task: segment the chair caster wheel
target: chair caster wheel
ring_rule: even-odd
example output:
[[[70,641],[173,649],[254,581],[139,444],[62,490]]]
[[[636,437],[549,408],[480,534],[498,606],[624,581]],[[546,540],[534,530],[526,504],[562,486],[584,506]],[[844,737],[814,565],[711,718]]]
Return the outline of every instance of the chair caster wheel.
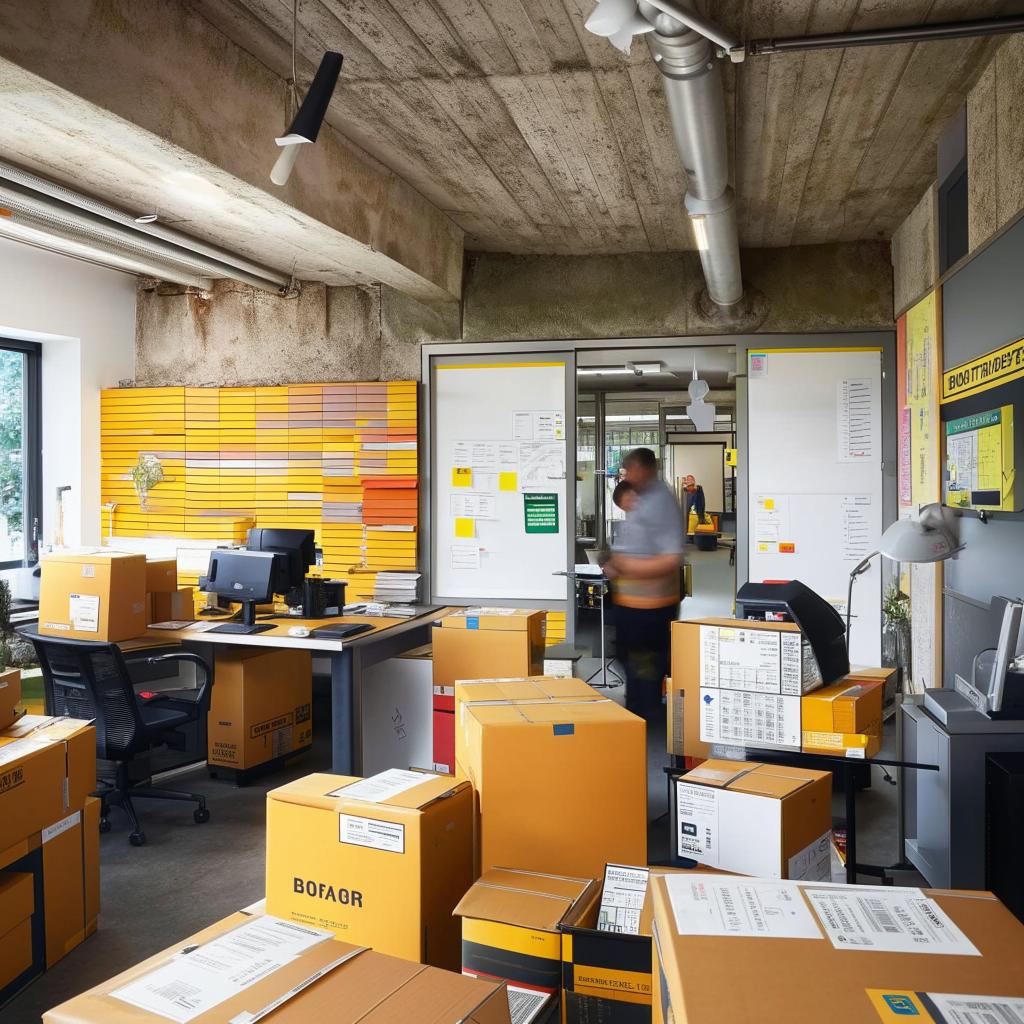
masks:
[[[146,840],[145,834],[140,831],[129,834],[129,840],[132,846],[140,847],[145,844]]]
[[[193,814],[193,819],[196,824],[200,824],[208,822],[210,819],[210,812],[206,807],[196,808]]]
[[[102,818],[99,823],[99,831],[102,835],[111,831],[111,824],[109,818]]]

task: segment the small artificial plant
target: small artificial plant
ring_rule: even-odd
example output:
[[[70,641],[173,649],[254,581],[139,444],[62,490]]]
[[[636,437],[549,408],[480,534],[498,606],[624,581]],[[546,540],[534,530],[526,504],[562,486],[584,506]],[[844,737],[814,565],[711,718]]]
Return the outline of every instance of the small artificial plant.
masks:
[[[910,613],[909,596],[900,590],[898,583],[892,582],[886,590],[883,603],[883,615],[886,622],[896,625],[910,625]]]
[[[0,672],[7,670],[11,663],[12,659],[10,640],[12,633],[11,615],[12,605],[12,599],[10,585],[7,580],[0,580]]]
[[[140,453],[137,463],[132,467],[131,474],[133,485],[139,499],[141,511],[147,511],[147,499],[150,490],[164,479],[163,467],[160,461],[154,454]]]

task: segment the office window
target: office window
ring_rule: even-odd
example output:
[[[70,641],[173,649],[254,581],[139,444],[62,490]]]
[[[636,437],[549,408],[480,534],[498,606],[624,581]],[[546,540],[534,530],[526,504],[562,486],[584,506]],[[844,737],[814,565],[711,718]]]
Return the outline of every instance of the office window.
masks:
[[[41,521],[41,409],[40,373],[41,353],[39,344],[0,339],[0,568],[11,568],[33,563],[36,559]]]

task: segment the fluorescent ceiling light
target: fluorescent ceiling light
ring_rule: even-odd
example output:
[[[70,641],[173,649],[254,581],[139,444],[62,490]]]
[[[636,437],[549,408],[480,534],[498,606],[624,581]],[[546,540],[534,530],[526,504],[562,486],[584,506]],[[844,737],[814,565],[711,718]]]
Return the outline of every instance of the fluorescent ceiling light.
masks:
[[[623,365],[619,366],[602,366],[578,368],[576,372],[578,376],[599,376],[622,375],[631,375],[634,371],[626,366]]]

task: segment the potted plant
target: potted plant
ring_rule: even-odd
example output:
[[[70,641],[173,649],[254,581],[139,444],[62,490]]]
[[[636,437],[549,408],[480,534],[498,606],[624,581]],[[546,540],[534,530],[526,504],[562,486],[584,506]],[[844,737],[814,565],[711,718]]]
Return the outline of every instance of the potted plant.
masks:
[[[883,602],[883,663],[902,668],[905,679],[909,671],[910,651],[910,600],[908,595],[900,590],[898,583],[892,582],[886,590]]]
[[[131,476],[135,491],[139,499],[140,509],[144,512],[148,511],[147,499],[149,491],[164,479],[163,467],[159,459],[155,455],[147,453],[140,453],[137,463],[132,467]]]

